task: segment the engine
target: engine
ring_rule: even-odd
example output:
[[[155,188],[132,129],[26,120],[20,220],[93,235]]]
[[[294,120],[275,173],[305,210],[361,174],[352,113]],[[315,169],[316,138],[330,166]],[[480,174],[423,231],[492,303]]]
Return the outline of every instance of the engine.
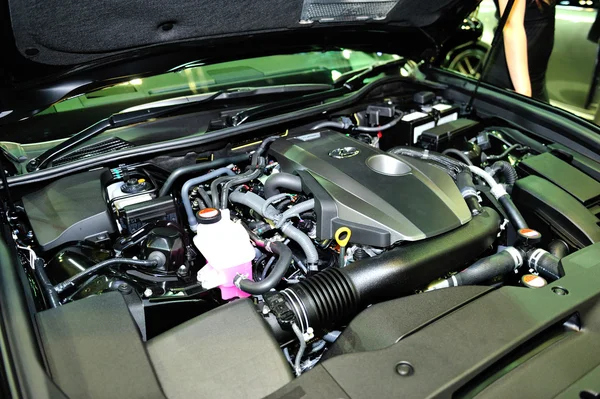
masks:
[[[24,264],[29,264],[43,287],[38,307],[58,307],[85,298],[116,291],[124,295],[133,316],[143,307],[145,317],[134,317],[144,340],[149,340],[199,315],[211,314],[228,321],[246,316],[269,328],[260,336],[278,343],[291,371],[298,376],[316,365],[343,329],[360,311],[373,304],[395,298],[458,285],[501,284],[530,287],[532,279],[543,285],[562,276],[559,260],[571,249],[585,246],[594,229],[568,220],[561,229],[550,228],[545,215],[563,212],[544,193],[550,192],[543,165],[529,147],[505,138],[502,127],[489,127],[483,122],[458,117],[459,109],[439,97],[427,104],[402,105],[391,99],[305,126],[298,126],[208,161],[168,167],[154,161],[86,171],[59,179],[23,197],[12,233]],[[568,205],[571,211],[585,209],[592,201]]]

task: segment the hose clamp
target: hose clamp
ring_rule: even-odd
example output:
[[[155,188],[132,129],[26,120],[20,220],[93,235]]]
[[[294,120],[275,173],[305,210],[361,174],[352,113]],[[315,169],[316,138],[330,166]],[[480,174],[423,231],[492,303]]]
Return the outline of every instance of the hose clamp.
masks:
[[[238,274],[234,277],[233,281],[234,285],[239,289],[241,289],[240,285],[241,285],[242,280],[246,279],[244,278],[246,277],[241,274]]]
[[[540,248],[538,248],[530,255],[528,260],[528,264],[530,268],[537,271],[537,264],[541,257],[548,253],[548,252]]]
[[[477,191],[475,189],[471,187],[468,187],[461,190],[462,197],[466,199],[466,198],[473,197],[478,197]]]
[[[504,251],[510,254],[513,260],[514,264],[514,269],[517,270],[523,263],[523,258],[520,252],[520,251],[513,247],[508,247],[503,250]]]
[[[497,199],[499,199],[504,196],[508,194],[506,190],[503,185],[499,184],[495,184],[490,190],[493,196]]]
[[[289,289],[286,289],[279,292],[286,297],[293,308],[300,325],[302,333],[307,333],[311,329],[309,325],[309,321],[307,311],[304,305],[295,292]]]

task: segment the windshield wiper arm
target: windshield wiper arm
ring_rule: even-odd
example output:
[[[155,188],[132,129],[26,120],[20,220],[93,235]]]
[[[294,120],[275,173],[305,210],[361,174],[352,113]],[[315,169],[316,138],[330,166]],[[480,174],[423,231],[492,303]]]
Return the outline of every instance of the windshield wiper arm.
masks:
[[[186,108],[192,108],[211,101],[222,95],[226,91],[219,91],[200,101],[157,108],[151,108],[114,114],[107,118],[103,119],[74,135],[70,138],[48,150],[39,156],[31,160],[27,165],[27,170],[30,172],[46,168],[54,160],[61,156],[66,154],[76,147],[108,130],[143,122],[170,114]]]

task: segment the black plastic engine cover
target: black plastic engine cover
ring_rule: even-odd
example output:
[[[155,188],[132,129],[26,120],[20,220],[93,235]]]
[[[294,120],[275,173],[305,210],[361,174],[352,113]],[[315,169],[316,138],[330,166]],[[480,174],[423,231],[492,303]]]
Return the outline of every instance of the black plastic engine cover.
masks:
[[[108,238],[108,235],[116,231],[116,227],[103,196],[103,188],[100,177],[107,169],[99,169],[62,178],[51,183],[38,191],[23,197],[23,204],[38,242],[44,251],[52,249],[69,242],[88,240],[95,241],[100,241]]]
[[[467,206],[458,189],[450,177],[443,171],[419,160],[389,154],[341,134],[327,130],[275,141],[270,148],[270,152],[279,162],[283,171],[297,174],[302,178],[304,191],[313,195],[316,203],[315,209],[318,221],[317,234],[320,239],[332,239],[337,228],[344,226],[351,228],[353,243],[385,247],[400,241],[415,241],[445,233],[470,221],[471,215]]]

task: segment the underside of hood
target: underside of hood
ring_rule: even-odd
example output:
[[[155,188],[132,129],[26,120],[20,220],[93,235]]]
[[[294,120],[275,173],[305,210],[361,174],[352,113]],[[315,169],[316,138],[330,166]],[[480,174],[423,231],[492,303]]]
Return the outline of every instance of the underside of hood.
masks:
[[[424,29],[434,42],[440,42],[456,29],[462,18],[476,6],[479,0],[215,0],[209,1],[187,0],[107,0],[101,1],[79,0],[8,0],[14,40],[19,53],[26,58],[41,64],[73,66],[135,49],[169,43],[204,40],[210,41],[222,38],[280,32],[296,32],[301,35],[307,31],[326,27],[363,26],[367,24],[376,29],[383,29],[387,27]],[[397,41],[410,41],[411,37],[398,37]]]

